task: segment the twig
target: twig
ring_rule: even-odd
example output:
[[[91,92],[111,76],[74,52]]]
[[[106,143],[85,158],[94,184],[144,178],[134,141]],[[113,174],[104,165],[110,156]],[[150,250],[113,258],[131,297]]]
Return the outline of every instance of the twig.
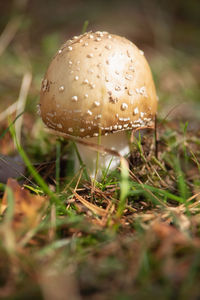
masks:
[[[24,111],[25,106],[27,98],[28,93],[30,86],[32,78],[32,74],[28,71],[28,72],[24,74],[18,99],[17,104],[16,114],[18,115]],[[18,119],[15,123],[15,130],[17,139],[19,144],[21,144],[21,130],[23,119],[23,115],[22,117]]]
[[[22,22],[22,18],[20,17],[14,17],[16,18],[12,18],[7,24],[5,28],[0,37],[0,56],[1,56],[8,46],[14,37],[20,26]]]

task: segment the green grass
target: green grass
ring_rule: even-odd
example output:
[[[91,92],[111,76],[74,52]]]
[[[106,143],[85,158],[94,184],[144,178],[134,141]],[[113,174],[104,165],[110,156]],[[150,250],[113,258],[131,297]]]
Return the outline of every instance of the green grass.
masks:
[[[126,296],[137,295],[141,298],[146,294],[159,295],[161,289],[165,291],[165,296],[170,297],[175,288],[173,280],[169,277],[171,272],[177,273],[178,266],[187,263],[186,271],[175,276],[180,276],[178,288],[181,294],[188,292],[198,280],[199,276],[198,246],[192,241],[195,233],[195,239],[199,239],[199,231],[194,232],[193,226],[187,224],[193,222],[198,228],[198,215],[200,211],[198,200],[194,197],[192,201],[187,200],[194,194],[193,188],[200,189],[199,180],[199,149],[193,153],[194,142],[191,142],[191,134],[177,127],[177,131],[170,132],[167,123],[162,129],[161,143],[165,142],[157,160],[154,155],[154,150],[150,154],[148,146],[153,143],[154,137],[152,132],[147,136],[136,138],[132,146],[132,159],[135,164],[129,171],[126,160],[122,160],[120,168],[110,174],[105,173],[103,182],[96,185],[82,178],[77,187],[78,193],[97,207],[105,207],[104,196],[114,208],[106,217],[102,224],[103,217],[80,205],[78,200],[73,201],[73,190],[70,185],[66,189],[66,179],[61,176],[62,170],[62,154],[67,144],[63,139],[55,141],[55,165],[48,177],[44,180],[35,168],[22,146],[17,141],[12,123],[9,127],[11,135],[17,146],[17,150],[22,157],[27,167],[27,176],[31,177],[35,184],[23,184],[34,195],[49,195],[48,206],[42,214],[42,218],[35,228],[27,228],[22,235],[13,228],[14,216],[14,198],[11,190],[7,188],[8,196],[8,208],[0,226],[0,234],[4,242],[0,246],[0,254],[5,253],[9,260],[9,269],[14,263],[22,279],[14,283],[23,287],[24,280],[28,281],[37,294],[37,285],[29,274],[36,276],[38,270],[44,270],[45,266],[55,271],[55,263],[58,274],[63,268],[67,270],[72,263],[74,267],[73,273],[80,286],[81,293],[94,288],[101,294],[114,297],[121,293]],[[187,173],[192,166],[198,174],[196,179],[189,179]],[[111,292],[107,293],[108,284],[106,279],[111,277],[114,287]],[[116,282],[127,285],[124,292],[118,289]],[[167,260],[171,260],[175,263],[167,270]],[[50,188],[50,177],[54,178],[54,189]],[[185,141],[185,149],[180,141],[183,137]],[[185,154],[191,153],[188,157],[185,165]],[[18,263],[12,261],[14,256]],[[29,258],[29,250],[33,254]],[[171,238],[177,234],[174,241]],[[166,230],[170,235],[165,235]],[[20,251],[24,252],[23,258]],[[95,262],[95,270],[92,268]],[[2,185],[3,190],[7,187]]]
[[[199,283],[200,277],[200,155],[199,112],[200,108],[199,77],[197,73],[197,63],[199,58],[189,52],[175,49],[170,46],[165,51],[161,49],[151,50],[150,60],[160,100],[157,129],[158,137],[158,153],[156,153],[154,132],[150,131],[143,135],[138,133],[131,143],[131,153],[129,158],[121,161],[121,165],[113,172],[109,172],[109,168],[102,170],[103,178],[101,182],[91,182],[75,143],[46,133],[40,117],[36,115],[36,105],[39,99],[40,83],[49,61],[63,40],[62,33],[56,31],[45,33],[34,47],[28,51],[22,51],[19,45],[23,45],[28,28],[18,35],[19,42],[13,41],[1,58],[0,74],[2,79],[0,87],[0,110],[6,109],[8,99],[17,99],[21,78],[27,69],[32,69],[33,81],[28,97],[26,107],[23,113],[24,123],[22,130],[22,144],[18,143],[14,128],[15,121],[23,115],[11,116],[9,120],[3,120],[0,129],[0,152],[10,156],[17,154],[21,156],[26,166],[25,176],[19,178],[18,182],[22,189],[28,190],[35,201],[29,203],[27,210],[17,212],[17,203],[12,189],[5,184],[0,184],[0,209],[3,209],[2,198],[7,191],[7,209],[0,215],[0,299],[47,299],[45,289],[50,290],[56,300],[57,293],[62,292],[71,299],[76,299],[76,293],[80,294],[82,299],[170,299],[198,299],[200,295]],[[81,168],[77,174],[73,174],[73,150],[77,154]],[[36,209],[38,198],[33,197],[44,197],[46,205],[40,209]],[[35,226],[27,225],[26,215],[30,218],[35,215]],[[81,31],[90,30],[89,22],[85,21]],[[25,199],[21,196],[22,205],[26,206]],[[10,144],[16,144],[16,150]]]

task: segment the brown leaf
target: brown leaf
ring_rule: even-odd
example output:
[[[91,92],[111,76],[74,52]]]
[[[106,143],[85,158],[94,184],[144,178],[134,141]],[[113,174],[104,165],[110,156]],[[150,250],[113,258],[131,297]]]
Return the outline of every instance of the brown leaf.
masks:
[[[28,231],[30,229],[36,227],[39,222],[41,218],[41,210],[47,202],[45,198],[41,196],[32,194],[27,190],[20,186],[17,181],[11,178],[9,178],[7,182],[7,187],[11,189],[13,196],[14,206],[14,210],[12,222],[12,226],[14,230]],[[2,201],[1,210],[1,214],[7,208],[8,204],[8,190],[6,188]]]

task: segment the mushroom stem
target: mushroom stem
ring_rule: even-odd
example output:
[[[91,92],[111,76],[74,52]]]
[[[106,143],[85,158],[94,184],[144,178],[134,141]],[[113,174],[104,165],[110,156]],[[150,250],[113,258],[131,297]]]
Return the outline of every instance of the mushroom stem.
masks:
[[[102,171],[107,169],[109,167],[109,172],[115,169],[120,163],[120,157],[111,155],[110,153],[99,153],[98,166],[97,165],[97,151],[89,148],[86,146],[81,144],[77,144],[77,147],[82,160],[86,167],[88,174],[91,178],[95,178],[96,173],[96,180],[100,181],[102,177]],[[126,132],[121,130],[121,132],[113,133],[106,136],[101,136],[101,145],[109,149],[117,151],[120,155],[125,156],[130,152],[129,144]],[[76,154],[75,156],[75,163],[74,168],[76,173],[80,167],[80,163]],[[98,137],[92,137],[84,140],[93,143],[98,144]]]

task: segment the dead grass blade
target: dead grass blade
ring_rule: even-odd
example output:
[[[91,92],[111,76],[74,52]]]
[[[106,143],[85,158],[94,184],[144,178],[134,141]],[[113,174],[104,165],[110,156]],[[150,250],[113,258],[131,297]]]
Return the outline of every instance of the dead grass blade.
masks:
[[[145,188],[145,187],[141,180],[130,170],[129,169],[130,176],[139,183],[144,190],[144,191],[148,193],[160,204],[161,204],[161,206],[166,208],[168,207],[167,204],[166,204],[162,201],[153,193],[149,189]]]
[[[19,28],[22,22],[22,18],[20,17],[14,17],[16,18],[12,18],[7,24],[5,28],[0,37],[0,56],[2,55],[10,43],[13,39]]]
[[[19,95],[18,102],[17,101],[16,115],[21,115],[24,110],[26,103],[28,93],[31,83],[32,79],[32,75],[30,72],[26,72],[23,77]],[[21,117],[16,120],[15,125],[16,138],[17,138],[19,144],[21,144],[21,131],[23,119],[23,114]]]
[[[2,112],[0,114],[0,122],[1,122],[6,119],[7,119],[7,117],[14,113],[16,110],[18,105],[18,101],[15,102]]]
[[[81,203],[95,214],[101,216],[101,217],[105,217],[108,213],[108,211],[95,205],[84,199],[84,198],[74,191],[73,193],[74,195]]]

